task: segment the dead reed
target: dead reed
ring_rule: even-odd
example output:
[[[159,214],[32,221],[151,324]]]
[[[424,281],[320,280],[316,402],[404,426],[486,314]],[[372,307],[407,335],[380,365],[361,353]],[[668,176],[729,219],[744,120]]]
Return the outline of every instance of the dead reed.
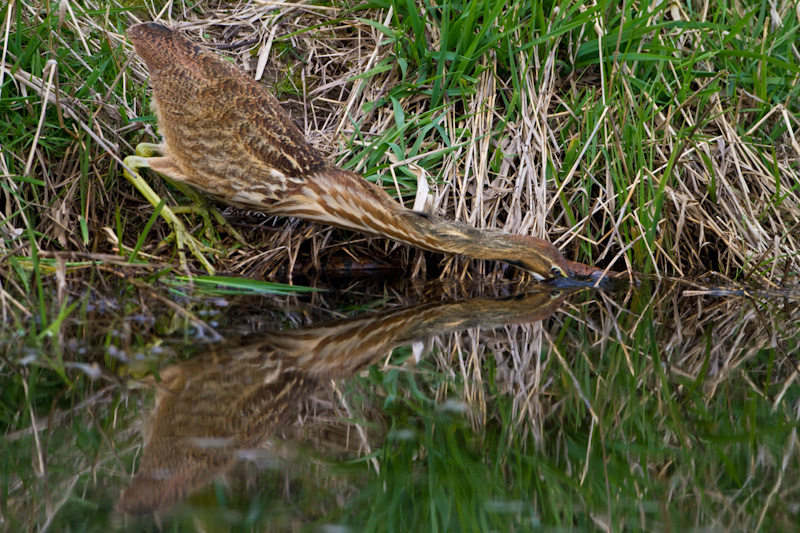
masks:
[[[381,9],[346,11],[342,7],[244,2],[230,5],[203,4],[187,11],[168,3],[160,18],[220,53],[270,87],[313,144],[338,163],[379,182],[407,202],[477,226],[550,237],[570,259],[650,273],[685,276],[713,270],[731,278],[753,278],[774,283],[799,270],[800,200],[797,90],[798,62],[796,30],[775,15],[792,13],[789,1],[778,5],[765,33],[752,13],[733,10],[727,26],[711,12],[671,8],[622,13],[612,5],[602,7],[617,14],[604,20],[588,4],[563,4],[539,20],[522,4],[474,7],[474,14],[445,5],[429,9],[426,16],[389,2]],[[85,5],[54,12],[46,2],[15,2],[3,14],[2,118],[0,270],[9,282],[2,292],[19,302],[26,292],[14,277],[14,258],[32,257],[41,249],[64,259],[149,251],[165,236],[165,228],[121,177],[119,163],[137,142],[157,140],[146,87],[147,73],[123,35],[132,23],[155,18],[156,12]],[[228,253],[216,260],[223,270],[247,277],[285,277],[294,267],[317,268],[331,256],[386,258],[405,267],[410,274],[481,278],[503,276],[502,266],[443,256],[426,262],[422,253],[391,243],[299,222],[228,210],[228,216],[248,233],[249,249],[217,235],[210,240]],[[138,259],[166,264],[173,250],[169,247]],[[169,203],[180,201],[154,178]]]

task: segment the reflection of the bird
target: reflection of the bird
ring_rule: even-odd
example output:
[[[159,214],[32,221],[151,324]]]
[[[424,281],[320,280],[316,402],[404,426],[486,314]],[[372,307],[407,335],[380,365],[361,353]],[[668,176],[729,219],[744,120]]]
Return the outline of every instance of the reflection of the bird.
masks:
[[[364,317],[335,321],[311,327],[261,334],[243,346],[216,346],[186,362],[162,369],[156,396],[156,406],[139,471],[117,506],[126,513],[148,513],[172,504],[233,466],[242,451],[257,447],[295,419],[302,399],[311,394],[327,380],[348,377],[361,368],[387,356],[393,348],[444,333],[474,327],[536,322],[548,317],[558,308],[567,293],[542,290],[515,297],[502,299],[474,298],[460,301],[427,303],[383,312]]]

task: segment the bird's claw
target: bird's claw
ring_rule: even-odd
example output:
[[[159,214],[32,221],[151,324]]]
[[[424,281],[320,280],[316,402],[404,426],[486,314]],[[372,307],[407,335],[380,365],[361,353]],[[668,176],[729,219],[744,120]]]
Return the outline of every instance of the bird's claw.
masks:
[[[215,275],[215,270],[209,261],[205,254],[207,253],[217,255],[221,255],[220,251],[212,247],[207,246],[195,238],[179,220],[177,224],[173,224],[173,231],[164,242],[168,241],[172,237],[175,241],[178,249],[179,261],[182,270],[189,272],[186,256],[184,250],[188,248],[191,253],[198,259],[207,272],[212,276]]]

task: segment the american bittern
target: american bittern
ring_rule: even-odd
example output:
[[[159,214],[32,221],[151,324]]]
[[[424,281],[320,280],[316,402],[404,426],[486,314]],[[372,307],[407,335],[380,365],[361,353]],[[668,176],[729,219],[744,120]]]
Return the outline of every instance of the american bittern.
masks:
[[[185,362],[162,369],[156,396],[156,409],[147,427],[146,445],[138,473],[118,504],[119,510],[133,514],[145,514],[171,505],[228,470],[250,450],[261,448],[262,443],[283,431],[297,418],[302,399],[313,394],[331,380],[347,378],[362,368],[384,358],[395,347],[429,339],[433,336],[478,326],[492,327],[515,323],[533,323],[551,316],[569,293],[565,291],[538,291],[511,298],[494,299],[475,298],[451,302],[438,301],[290,330],[259,334],[248,340],[245,346],[217,345]]]
[[[567,261],[555,246],[542,239],[490,230],[481,230],[459,223],[436,219],[427,214],[405,208],[378,187],[355,173],[336,167],[310,146],[274,97],[261,85],[211,52],[181,36],[178,32],[157,23],[145,23],[131,27],[128,33],[137,53],[143,58],[150,72],[154,107],[163,141],[160,145],[144,144],[137,146],[137,156],[126,157],[125,164],[135,173],[125,175],[155,207],[161,200],[138,174],[138,168],[146,167],[179,183],[185,183],[224,203],[277,215],[291,216],[370,234],[383,236],[430,251],[464,255],[479,259],[499,260],[529,271],[537,280],[597,273],[592,267]],[[180,251],[185,243],[210,272],[211,266],[203,255],[204,248],[186,230],[170,209],[163,207],[162,216],[173,225]],[[159,151],[161,157],[148,157]]]

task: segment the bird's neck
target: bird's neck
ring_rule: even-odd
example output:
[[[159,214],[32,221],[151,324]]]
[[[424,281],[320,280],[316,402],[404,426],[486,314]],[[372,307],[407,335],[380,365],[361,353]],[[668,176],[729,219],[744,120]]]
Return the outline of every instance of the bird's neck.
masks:
[[[406,229],[406,237],[399,240],[418,247],[435,252],[466,255],[477,259],[494,260],[509,260],[509,250],[515,249],[520,243],[514,241],[519,237],[496,230],[486,229],[480,229],[458,222],[440,219],[418,212],[405,210],[398,213],[397,220],[398,224]]]
[[[466,255],[476,259],[504,261],[517,264],[520,256],[538,256],[544,248],[549,253],[560,257],[559,251],[541,239],[520,235],[514,235],[491,229],[480,229],[458,222],[444,220],[405,208],[377,186],[348,171],[332,167],[306,181],[298,192],[299,201],[288,199],[272,209],[277,214],[295,216],[366,233],[382,236],[434,252]]]

